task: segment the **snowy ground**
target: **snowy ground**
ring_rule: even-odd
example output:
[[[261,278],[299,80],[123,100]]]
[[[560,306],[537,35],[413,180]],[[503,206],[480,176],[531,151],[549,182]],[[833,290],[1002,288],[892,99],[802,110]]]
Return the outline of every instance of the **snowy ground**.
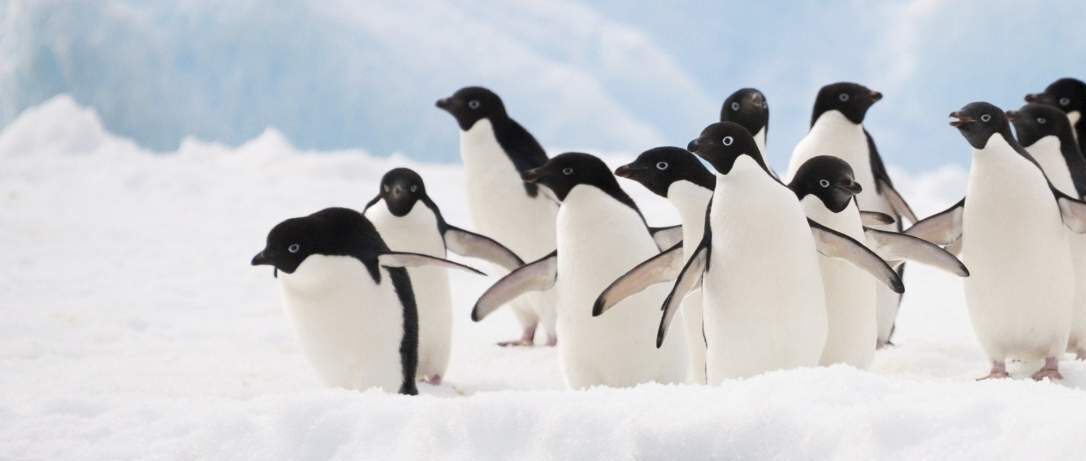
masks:
[[[712,387],[644,385],[630,390],[563,391],[554,349],[501,349],[492,344],[516,333],[511,316],[504,312],[476,325],[467,318],[472,302],[494,279],[452,274],[457,310],[453,358],[446,386],[420,386],[423,396],[411,397],[321,389],[301,356],[280,311],[277,289],[269,269],[248,266],[270,227],[281,220],[334,205],[360,208],[376,192],[376,182],[386,169],[403,164],[419,169],[450,222],[467,225],[458,166],[417,164],[399,157],[373,158],[360,151],[313,154],[297,151],[273,130],[236,149],[188,140],[177,152],[155,155],[103,131],[94,114],[61,97],[26,113],[0,132],[0,262],[0,459],[514,459],[537,458],[618,459],[781,458],[1073,458],[1086,449],[1086,364],[1065,361],[1063,384],[1035,383],[1025,378],[1034,364],[1013,365],[1014,380],[976,383],[987,367],[972,335],[957,279],[919,267],[910,268],[895,348],[879,352],[870,373],[844,367],[778,372]],[[959,198],[965,180],[961,169],[950,168],[915,177],[897,174],[900,187],[922,215],[944,207]],[[626,182],[653,224],[669,224],[677,219],[667,204]]]

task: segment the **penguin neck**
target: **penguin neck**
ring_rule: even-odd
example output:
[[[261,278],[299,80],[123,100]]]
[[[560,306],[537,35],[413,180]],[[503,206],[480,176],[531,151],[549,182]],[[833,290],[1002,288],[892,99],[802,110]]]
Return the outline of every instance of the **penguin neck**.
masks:
[[[1083,126],[1079,126],[1079,122],[1082,120],[1082,115],[1080,111],[1076,110],[1065,113],[1070,123],[1072,129],[1071,130],[1073,139],[1077,142],[1078,140],[1080,130],[1086,131],[1086,124],[1083,124]]]
[[[761,153],[766,154],[767,130],[764,126],[756,132],[753,136],[757,147]]]
[[[742,187],[747,184],[754,183],[773,183],[785,187],[779,181],[772,177],[766,168],[759,162],[749,155],[741,155],[735,160],[731,169],[727,174],[716,173],[717,194],[723,189],[725,189],[737,186]]]
[[[1054,186],[1062,192],[1074,197],[1079,195],[1074,186],[1070,173],[1070,164],[1064,153],[1064,147],[1074,147],[1074,155],[1078,155],[1076,147],[1073,140],[1063,140],[1054,135],[1048,135],[1038,140],[1026,148],[1029,153],[1038,163]]]
[[[1014,183],[1024,179],[1022,174],[1035,166],[1040,173],[1040,167],[1032,157],[1020,146],[1007,140],[1001,133],[993,133],[987,141],[983,148],[973,148],[972,157],[972,165],[970,171],[970,188],[975,183],[981,184],[992,181],[1004,183],[1008,181]]]
[[[337,255],[311,254],[290,274],[280,270],[277,277],[284,292],[295,295],[312,296],[334,296],[335,287],[346,286],[357,283],[359,279],[371,280],[367,269],[360,260],[352,256]]]
[[[468,130],[460,131],[460,154],[467,168],[482,167],[489,164],[494,165],[509,163],[497,139],[495,127],[489,118],[478,119]]]
[[[863,136],[863,124],[854,123],[850,120],[842,113],[836,110],[831,110],[822,113],[812,124],[810,131],[810,135],[826,136]]]
[[[828,208],[822,200],[813,194],[807,194],[800,202],[807,217],[825,226],[856,238],[857,234],[862,233],[861,220],[855,199],[850,200],[847,206],[839,212],[835,212]]]
[[[667,197],[669,201],[679,212],[682,226],[684,241],[692,242],[699,240],[703,232],[706,209],[713,194],[713,189],[682,179],[671,184],[667,192]]]

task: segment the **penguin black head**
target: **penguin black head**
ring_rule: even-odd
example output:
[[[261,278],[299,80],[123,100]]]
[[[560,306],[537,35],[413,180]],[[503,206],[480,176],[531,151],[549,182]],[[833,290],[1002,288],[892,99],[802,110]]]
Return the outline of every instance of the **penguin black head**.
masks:
[[[1010,129],[1008,120],[1003,110],[987,102],[974,102],[964,106],[961,110],[950,113],[950,125],[959,129],[971,146],[977,149],[983,149],[993,134],[1000,134],[1010,143],[1014,142],[1010,136]]]
[[[706,160],[721,174],[728,174],[739,157],[746,155],[750,156],[764,169],[768,170],[752,135],[742,126],[733,122],[717,122],[708,126],[702,131],[700,136],[689,143],[688,150]]]
[[[488,89],[481,87],[466,87],[457,91],[451,96],[437,101],[436,106],[451,114],[456,120],[461,129],[465,131],[469,130],[478,120],[486,118],[503,118],[507,116],[502,100],[498,95]]]
[[[638,182],[654,193],[666,198],[670,187],[673,183],[685,180],[709,189],[715,188],[715,180],[712,174],[698,161],[696,157],[686,150],[678,147],[658,147],[642,152],[634,162],[618,167],[613,174],[617,176],[624,177]]]
[[[275,226],[268,234],[265,248],[252,258],[251,265],[269,265],[288,274],[292,273],[312,254],[332,255],[348,255],[357,257],[365,263],[371,258],[375,263],[377,253],[388,249],[373,225],[361,214],[356,211],[344,208],[328,208],[307,216],[288,219]]]
[[[728,121],[740,124],[754,135],[763,129],[768,129],[769,111],[767,100],[762,92],[753,88],[743,88],[733,93],[724,101],[720,113],[720,121]]]
[[[1076,111],[1083,112],[1086,107],[1086,83],[1073,78],[1062,78],[1052,83],[1041,93],[1027,94],[1024,99],[1028,102],[1032,102],[1051,105],[1056,107],[1065,113]]]
[[[1051,105],[1036,103],[1028,103],[1016,111],[1006,111],[1006,117],[1013,123],[1019,143],[1024,146],[1030,146],[1046,136],[1057,136],[1061,142],[1073,142],[1073,137],[1069,121],[1062,111]]]
[[[831,212],[838,213],[845,209],[854,196],[862,191],[860,184],[855,181],[853,169],[847,162],[834,156],[820,155],[811,158],[802,164],[797,170],[791,182],[787,185],[801,201],[806,195],[816,195]]]
[[[574,152],[566,152],[550,159],[540,167],[528,170],[522,173],[522,179],[527,182],[542,185],[553,192],[558,201],[564,201],[569,193],[578,185],[587,185],[594,186],[614,196],[616,192],[625,196],[608,166],[600,159],[590,154]]]
[[[834,110],[838,111],[853,123],[858,124],[863,123],[866,113],[871,106],[882,98],[882,94],[859,84],[847,82],[840,82],[821,87],[817,95],[811,120],[812,127],[823,113]]]
[[[427,195],[424,183],[420,175],[409,168],[396,168],[387,172],[382,178],[378,198],[385,202],[389,210],[394,216],[401,217],[409,213],[413,208],[417,201],[426,199]]]

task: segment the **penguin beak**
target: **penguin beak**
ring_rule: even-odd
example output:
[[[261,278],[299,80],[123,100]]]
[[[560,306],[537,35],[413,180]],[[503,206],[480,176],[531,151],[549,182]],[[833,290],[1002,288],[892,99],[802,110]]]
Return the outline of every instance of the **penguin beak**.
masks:
[[[846,184],[841,184],[837,186],[853,195],[858,194],[862,192],[862,186],[857,182],[853,181]]]
[[[539,181],[545,174],[543,167],[536,168],[524,171],[521,175],[522,181],[529,183],[535,183]]]
[[[880,92],[876,91],[870,91],[869,96],[872,100],[876,102],[882,99],[883,95]]]
[[[1018,116],[1018,112],[1013,110],[1010,110],[1005,112],[1006,118],[1007,116],[1008,121],[1013,122],[1015,122]]]
[[[959,128],[966,126],[975,122],[975,120],[971,117],[964,115],[956,111],[949,114],[950,121],[949,124],[954,127]]]
[[[1040,95],[1036,93],[1029,93],[1031,94],[1026,94],[1024,98],[1026,102],[1032,103],[1037,102],[1041,99]]]
[[[253,257],[251,261],[251,265],[255,266],[262,265],[271,265],[272,263],[270,258],[266,254],[266,249],[258,253]]]
[[[435,106],[439,108],[448,112],[452,112],[455,105],[454,101],[451,97],[447,98],[440,99],[436,101]]]
[[[646,169],[636,164],[627,164],[629,165],[624,165],[617,168],[614,173],[617,176],[632,179],[636,174],[641,172]]]
[[[691,141],[687,146],[687,150],[694,153],[697,153],[697,151],[703,144],[703,143],[700,137]]]

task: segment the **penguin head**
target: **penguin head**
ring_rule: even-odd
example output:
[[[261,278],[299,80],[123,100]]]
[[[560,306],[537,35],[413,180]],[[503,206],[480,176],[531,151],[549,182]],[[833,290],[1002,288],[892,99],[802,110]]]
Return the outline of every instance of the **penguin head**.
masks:
[[[714,180],[712,176],[693,154],[684,149],[676,147],[658,147],[646,151],[639,155],[635,161],[617,168],[613,174],[633,180],[641,184],[657,195],[667,198],[669,188],[673,183],[685,180],[711,189]]]
[[[688,150],[710,163],[719,174],[728,175],[738,158],[745,155],[752,157],[763,169],[767,169],[753,137],[743,126],[733,122],[717,122],[708,126],[701,132],[700,136],[689,143]]]
[[[481,87],[466,87],[457,91],[451,96],[441,99],[436,102],[437,107],[444,110],[453,116],[462,130],[467,131],[480,119],[489,118],[500,118],[506,116],[505,108],[500,97],[488,89]]]
[[[1081,114],[1086,106],[1086,83],[1073,78],[1062,78],[1052,83],[1041,93],[1028,94],[1024,97],[1027,102],[1031,102],[1051,105],[1056,107],[1065,113],[1077,111]]]
[[[791,182],[787,185],[795,194],[801,200],[808,195],[813,195],[819,198],[830,211],[838,213],[845,209],[854,196],[862,191],[860,184],[855,181],[853,169],[847,162],[834,156],[820,155],[811,158],[802,164],[797,170]]]
[[[1070,123],[1064,113],[1054,106],[1037,103],[1028,103],[1016,111],[1007,111],[1006,116],[1014,126],[1019,143],[1024,146],[1030,146],[1046,136],[1055,136],[1063,142],[1073,142]]]
[[[527,170],[522,173],[522,179],[526,182],[541,185],[550,190],[558,201],[564,201],[568,194],[578,185],[590,185],[605,191],[611,191],[619,189],[617,181],[606,164],[598,158],[589,154],[574,152],[567,152],[554,157],[541,166],[533,169]]]
[[[822,86],[817,95],[811,120],[812,126],[823,113],[831,111],[838,111],[853,123],[858,124],[863,123],[866,113],[871,106],[882,98],[882,94],[857,83],[841,82]]]
[[[733,93],[724,101],[720,113],[720,121],[731,121],[741,125],[754,135],[764,128],[768,128],[769,112],[767,100],[762,92],[753,88],[743,88]]]
[[[958,111],[950,113],[950,125],[957,128],[973,148],[983,149],[993,134],[1001,134],[1008,142],[1012,142],[1008,120],[1003,110],[987,102],[975,102],[968,104]]]
[[[387,172],[382,178],[378,197],[386,203],[389,211],[395,216],[402,217],[409,213],[418,201],[426,197],[426,191],[424,183],[420,175],[409,168],[395,168]]]
[[[307,217],[300,217],[285,220],[274,227],[268,234],[265,248],[254,257],[251,262],[252,265],[270,265],[279,270],[291,275],[303,261],[314,252],[314,241],[317,234],[317,227],[315,222]]]
[[[326,255],[354,256],[365,262],[369,258],[376,258],[377,254],[388,250],[373,224],[359,212],[345,208],[328,208],[307,216],[288,219],[274,226],[267,236],[265,248],[252,258],[251,265],[269,265],[288,274],[293,274],[308,257],[315,254]]]

